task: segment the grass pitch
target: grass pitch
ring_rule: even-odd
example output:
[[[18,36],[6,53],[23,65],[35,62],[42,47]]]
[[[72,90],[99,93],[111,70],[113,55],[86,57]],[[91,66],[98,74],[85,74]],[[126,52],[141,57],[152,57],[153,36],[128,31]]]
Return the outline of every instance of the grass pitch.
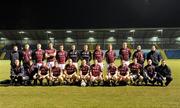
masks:
[[[53,87],[43,86],[44,87],[38,86],[34,87],[26,86],[15,87],[11,86],[0,86],[0,108],[57,108],[76,108],[74,107],[81,108],[115,108],[113,107],[131,108],[179,108],[180,106],[180,60],[168,60],[167,63],[171,68],[174,80],[172,82],[168,87],[146,86],[127,86],[121,87],[123,86],[111,87],[88,87],[66,86],[57,86]],[[9,61],[1,60],[0,63],[0,80],[4,80],[9,78]],[[117,60],[117,65],[119,65],[119,60]]]

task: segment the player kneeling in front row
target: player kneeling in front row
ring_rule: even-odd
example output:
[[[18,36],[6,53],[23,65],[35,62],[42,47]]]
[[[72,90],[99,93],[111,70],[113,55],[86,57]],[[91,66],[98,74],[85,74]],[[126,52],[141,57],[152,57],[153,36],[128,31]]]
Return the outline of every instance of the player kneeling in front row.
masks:
[[[89,85],[96,85],[94,84],[103,85],[103,81],[102,70],[101,66],[99,65],[97,60],[95,58],[94,62],[95,63],[91,65],[90,68],[90,82],[91,84]]]
[[[44,61],[42,65],[38,70],[38,73],[33,76],[34,79],[38,79],[40,83],[40,85],[43,85],[43,80],[46,79],[47,81],[47,85],[49,85],[49,71],[48,67]]]
[[[117,79],[118,81],[117,68],[114,63],[110,63],[109,67],[108,68],[108,75],[106,77],[107,80],[105,81],[108,81],[110,86],[115,85],[116,85]]]
[[[90,74],[89,76],[90,69],[89,65],[86,64],[86,60],[84,58],[81,62],[81,65],[79,70],[80,72],[80,73],[81,86],[86,86],[90,80]]]
[[[153,86],[155,82],[156,82],[157,78],[156,79],[157,73],[155,70],[155,66],[153,65],[152,64],[152,60],[150,59],[149,58],[148,63],[144,68],[144,80],[146,85],[149,83],[151,83]]]
[[[118,68],[119,75],[119,79],[118,80],[120,85],[127,85],[130,80],[129,71],[128,64],[127,66],[126,61],[122,60],[121,63],[121,64]]]
[[[163,86],[163,82],[166,81],[165,84],[165,86],[168,86],[173,79],[171,73],[171,68],[170,70],[169,66],[166,65],[166,61],[164,60],[162,60],[161,63],[161,65],[157,67],[157,74],[158,80],[157,80],[159,84],[160,82],[161,86]]]
[[[54,65],[51,69],[50,67],[50,82],[51,80],[53,85],[58,84],[62,84],[63,82],[63,74],[61,68],[59,66],[57,61],[55,61]]]
[[[140,75],[140,71],[142,67],[141,64],[137,63],[137,58],[134,58],[133,61],[134,62],[129,65],[130,71],[130,79],[132,84],[140,85],[139,84],[140,81],[142,85],[143,78],[144,77]]]
[[[14,85],[22,85],[22,84],[24,77],[24,69],[22,65],[21,67],[19,60],[15,60],[15,66],[11,68],[11,73],[10,77],[11,79],[11,83],[9,84]]]
[[[73,64],[72,59],[68,59],[68,63],[65,67],[64,71],[65,77],[66,82],[69,84],[74,84],[78,82],[79,80],[79,76],[77,74],[77,69],[75,65]]]

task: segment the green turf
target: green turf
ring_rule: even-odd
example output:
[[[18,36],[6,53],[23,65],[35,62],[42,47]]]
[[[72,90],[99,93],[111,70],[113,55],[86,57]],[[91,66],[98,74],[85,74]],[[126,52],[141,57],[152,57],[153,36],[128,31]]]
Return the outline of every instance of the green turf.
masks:
[[[9,87],[0,86],[0,108],[34,108],[32,107],[41,108],[46,108],[44,107],[51,108],[73,108],[77,107],[84,108],[86,107],[91,108],[108,108],[119,107],[126,108],[130,107],[137,108],[151,108],[149,107],[158,108],[179,108],[180,106],[180,60],[168,60],[167,64],[168,63],[172,70],[174,79],[172,83],[167,87],[155,87],[147,86],[149,87],[141,86],[137,86],[139,87],[134,86],[118,87],[81,87],[71,86],[41,87],[40,86],[34,87],[13,87],[7,86]],[[3,80],[9,78],[9,61],[0,61],[0,80]]]

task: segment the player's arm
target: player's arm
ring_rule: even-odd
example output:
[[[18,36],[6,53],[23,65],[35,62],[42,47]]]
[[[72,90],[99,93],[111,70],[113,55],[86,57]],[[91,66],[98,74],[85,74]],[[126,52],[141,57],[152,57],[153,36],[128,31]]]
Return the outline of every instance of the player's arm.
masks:
[[[45,52],[45,58],[49,58],[50,56],[47,52],[46,50]]]

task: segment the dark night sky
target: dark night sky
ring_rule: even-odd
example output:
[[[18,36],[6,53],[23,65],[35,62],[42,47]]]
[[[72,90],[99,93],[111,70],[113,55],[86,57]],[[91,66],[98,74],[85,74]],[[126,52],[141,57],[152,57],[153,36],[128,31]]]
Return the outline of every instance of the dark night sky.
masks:
[[[36,1],[18,0],[8,0],[0,3],[0,29],[68,29],[91,28],[121,28],[142,27],[180,27],[180,0],[58,0],[40,1],[36,0]]]

